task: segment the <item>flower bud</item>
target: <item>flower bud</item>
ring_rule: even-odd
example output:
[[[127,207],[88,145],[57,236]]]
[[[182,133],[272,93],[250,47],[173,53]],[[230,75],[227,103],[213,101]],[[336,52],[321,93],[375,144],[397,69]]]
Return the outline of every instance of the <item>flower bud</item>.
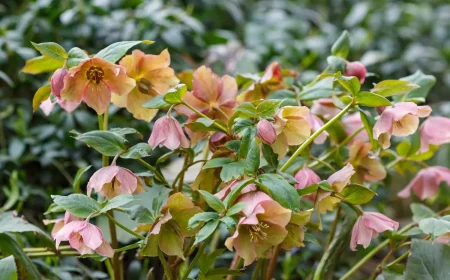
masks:
[[[363,84],[365,80],[365,78],[367,74],[367,70],[364,65],[360,62],[358,61],[354,61],[356,62],[348,62],[346,65],[346,67],[344,75],[347,76],[354,76],[358,78],[361,84]]]
[[[60,98],[60,93],[64,87],[64,78],[68,72],[68,70],[64,67],[62,68],[60,68],[55,71],[51,78],[51,88],[52,92],[56,97]]]
[[[188,148],[190,144],[181,127],[180,123],[176,120],[169,116],[164,116],[156,121],[154,125],[153,130],[149,139],[148,144],[153,148],[159,146],[164,146],[171,150],[182,148]]]
[[[272,144],[275,142],[276,138],[276,132],[274,126],[268,121],[264,119],[261,119],[257,125],[257,134],[260,139],[266,144]]]

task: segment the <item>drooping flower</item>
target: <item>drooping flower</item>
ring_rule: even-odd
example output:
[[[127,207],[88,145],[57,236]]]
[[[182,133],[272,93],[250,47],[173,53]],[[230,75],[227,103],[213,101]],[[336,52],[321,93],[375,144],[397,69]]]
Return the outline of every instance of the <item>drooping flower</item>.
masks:
[[[195,235],[197,229],[188,229],[188,223],[189,219],[196,214],[201,212],[201,209],[193,204],[190,198],[181,193],[175,193],[169,197],[166,205],[162,207],[160,216],[150,227],[150,229],[147,242],[143,250],[142,254],[146,256],[157,256],[157,248],[161,249],[167,256],[177,256],[184,259],[183,250],[184,239]]]
[[[372,238],[376,237],[380,233],[389,230],[397,230],[399,226],[399,223],[379,213],[373,212],[364,212],[356,221],[353,227],[350,245],[351,250],[355,252],[357,244],[363,245],[364,249],[368,247],[370,243]]]
[[[113,94],[112,99],[113,104],[119,107],[126,108],[135,118],[149,122],[152,120],[158,111],[157,109],[151,109],[145,108],[141,105],[150,100],[157,95],[166,93],[170,89],[177,85],[179,81],[173,69],[169,67],[170,63],[170,54],[166,48],[158,55],[148,55],[139,50],[134,50],[131,55],[126,56],[120,60],[120,65],[126,69],[126,73],[128,77],[132,78],[136,81],[136,85],[128,95],[121,95]]]
[[[50,96],[49,98],[40,104],[40,107],[46,116],[50,115],[51,112],[54,108],[57,103],[61,108],[62,108],[68,113],[72,112],[78,107],[80,103],[78,102],[72,102],[61,99],[56,97],[56,101],[57,102],[53,103]]]
[[[314,100],[312,105],[311,108],[311,113],[315,114],[316,115],[320,115],[324,118],[326,119],[330,119],[337,115],[340,111],[340,109],[335,106],[332,99],[330,98],[324,98],[322,99]]]
[[[372,147],[371,143],[365,143],[359,140],[355,140],[350,147],[349,159],[348,161],[355,169],[355,173],[351,181],[358,183],[362,183],[366,181],[375,182],[382,180],[386,177],[387,173],[379,157],[369,154]]]
[[[400,102],[395,105],[395,107],[387,107],[383,112],[375,124],[373,129],[374,137],[384,149],[390,148],[390,141],[391,135],[398,136],[407,136],[413,134],[417,129],[419,122],[419,118],[427,117],[431,112],[431,108],[428,106],[418,106],[412,102]]]
[[[87,186],[87,192],[89,196],[93,189],[97,192],[99,192],[107,198],[111,199],[121,194],[137,194],[145,191],[143,187],[141,179],[128,169],[117,166],[114,161],[110,166],[101,168],[94,173],[90,179]]]
[[[62,90],[64,87],[64,80],[65,76],[70,72],[64,67],[62,68],[60,68],[55,71],[51,78],[51,83],[50,81],[51,89],[52,93],[57,97],[60,98],[60,94]]]
[[[311,113],[310,113],[308,117],[308,123],[312,130],[312,132],[315,132],[321,128],[324,124],[322,120],[317,116]],[[323,131],[319,136],[314,139],[314,143],[317,144],[322,144],[325,142],[328,135],[329,134],[325,131]]]
[[[66,211],[64,217],[64,218],[57,219],[53,220],[43,220],[43,223],[46,225],[53,223],[54,225],[51,234],[52,237],[54,238],[57,233],[67,224],[70,222],[75,221],[80,221],[84,220],[71,214],[69,213],[71,212]]]
[[[313,184],[318,183],[321,181],[320,177],[311,169],[305,166],[296,173],[294,177],[298,183],[295,186],[296,189],[303,189]],[[310,194],[303,197],[309,200],[314,201],[315,199],[315,194]]]
[[[262,140],[262,142],[269,145],[274,143],[276,139],[276,132],[274,127],[273,124],[265,119],[262,119],[258,122],[257,127],[257,133],[258,137]]]
[[[340,193],[345,186],[347,186],[350,181],[351,178],[355,173],[354,167],[349,163],[345,166],[340,170],[332,174],[327,180],[328,182],[334,190],[335,192]]]
[[[151,147],[164,146],[172,150],[180,148],[189,148],[190,143],[183,131],[179,122],[169,115],[165,115],[167,116],[162,117],[155,122],[151,135],[148,142]]]
[[[361,119],[361,115],[358,113],[354,113],[352,114],[348,114],[343,116],[342,121],[342,123],[347,134],[350,135],[354,133],[357,130],[364,126],[364,125]],[[369,137],[366,130],[362,129],[353,139],[350,143],[357,139],[363,142],[367,142],[369,141]]]
[[[236,202],[242,202],[246,203],[246,207],[242,211],[244,215],[239,221],[234,234],[225,241],[225,245],[230,251],[234,248],[237,254],[244,259],[244,266],[251,264],[257,258],[266,258],[270,257],[271,249],[275,246],[283,242],[288,232],[285,228],[289,222],[291,217],[291,210],[283,208],[279,203],[275,201],[266,194],[259,191],[254,191],[243,194]]]
[[[61,98],[67,101],[74,102],[84,101],[87,105],[95,110],[98,114],[102,114],[107,110],[110,103],[112,94],[122,95],[126,95],[134,88],[136,84],[135,80],[130,78],[126,75],[125,68],[111,63],[99,58],[93,57],[82,62],[77,66],[70,69],[68,74],[64,77],[64,87],[61,92]]]
[[[222,200],[224,200],[229,193],[236,187],[239,185],[240,181],[238,180],[234,180],[225,187],[215,194],[215,196]],[[256,188],[255,184],[249,184],[243,188],[240,193],[240,194],[244,194],[252,191],[256,191],[257,188]]]
[[[435,117],[429,116],[423,123],[420,128],[420,134],[421,144],[420,151],[425,152],[429,150],[430,144],[438,146],[443,144],[450,143],[450,129],[448,129],[450,126],[450,118],[440,117]]]
[[[79,252],[81,255],[94,253],[94,251],[103,256],[107,257],[112,258],[114,254],[114,251],[110,245],[103,237],[102,231],[98,227],[94,225],[89,223],[89,221],[73,221],[68,223],[61,229],[55,234],[54,238],[56,241],[56,248],[58,248],[61,241],[69,241],[70,246]]]
[[[354,76],[358,78],[360,82],[360,84],[363,84],[365,80],[367,74],[367,70],[364,65],[360,62],[359,61],[356,61],[352,62],[346,62],[346,66],[344,74],[346,76]]]
[[[275,122],[274,126],[277,133],[277,139],[272,145],[274,152],[278,154],[280,159],[286,155],[289,146],[302,144],[309,137],[311,133],[311,128],[308,121],[309,113],[309,109],[304,106],[285,106],[280,109],[275,116]]]
[[[422,200],[432,196],[438,192],[439,186],[441,182],[445,182],[450,185],[450,169],[444,167],[438,166],[434,166],[425,168],[419,171],[414,178],[403,190],[398,193],[398,196],[402,198],[408,198],[411,194],[411,190]]]

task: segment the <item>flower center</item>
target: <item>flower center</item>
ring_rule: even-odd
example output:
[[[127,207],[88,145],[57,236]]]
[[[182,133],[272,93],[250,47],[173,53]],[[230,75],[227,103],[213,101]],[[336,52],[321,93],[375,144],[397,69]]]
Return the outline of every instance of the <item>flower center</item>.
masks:
[[[86,74],[88,80],[93,81],[98,84],[100,83],[104,76],[104,72],[101,67],[97,67],[93,66],[94,67],[90,67]]]
[[[251,241],[257,243],[260,239],[261,241],[267,239],[267,232],[266,234],[263,230],[268,228],[269,226],[269,225],[262,222],[260,222],[256,225],[250,225],[250,235]]]
[[[403,126],[401,122],[401,120],[399,121],[394,122],[394,126],[398,128],[403,128]]]
[[[138,83],[138,85],[137,83],[138,89],[141,93],[153,96],[155,96],[159,94],[156,90],[151,82],[146,79],[142,78],[141,78]]]

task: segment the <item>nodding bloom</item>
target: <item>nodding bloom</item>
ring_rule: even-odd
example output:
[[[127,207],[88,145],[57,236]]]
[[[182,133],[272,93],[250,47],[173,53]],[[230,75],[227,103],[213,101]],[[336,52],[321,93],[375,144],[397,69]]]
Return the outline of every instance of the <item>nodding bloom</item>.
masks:
[[[316,115],[320,115],[324,118],[326,119],[330,119],[337,115],[340,111],[340,109],[335,106],[332,99],[330,98],[324,98],[322,99],[314,100],[312,105],[311,108],[311,113],[315,114]]]
[[[289,223],[291,216],[291,210],[283,208],[280,204],[264,193],[259,191],[254,191],[243,194],[236,202],[242,202],[246,203],[246,207],[241,212],[245,215],[239,221],[234,234],[225,241],[225,245],[230,251],[234,248],[237,254],[244,259],[244,267],[250,264],[257,258],[269,258],[273,247],[283,242],[288,233],[285,227]]]
[[[229,193],[241,182],[237,180],[230,182],[226,187],[225,187],[215,194],[215,196],[219,198],[220,200],[224,200]],[[256,191],[257,189],[255,185],[256,184],[250,184],[246,186],[241,190],[240,194],[244,194],[252,191]]]
[[[179,122],[169,115],[167,115],[158,119],[154,124],[152,132],[148,141],[148,144],[153,148],[159,146],[164,146],[172,150],[182,148],[189,148],[190,143],[183,131]]]
[[[77,66],[70,69],[68,74],[64,77],[64,87],[61,91],[60,95],[62,99],[72,102],[79,102],[84,101],[87,105],[95,110],[98,114],[102,114],[107,110],[110,103],[112,94],[122,95],[126,95],[134,88],[136,84],[135,80],[130,78],[126,75],[125,68],[106,61],[100,58],[93,57],[82,62]]]
[[[279,158],[285,157],[289,146],[302,144],[309,137],[311,133],[311,128],[309,124],[308,118],[310,113],[308,108],[304,106],[285,106],[280,109],[275,116],[275,122],[274,126],[277,133],[277,139],[272,145],[274,152],[278,154]]]
[[[311,113],[310,113],[308,117],[308,123],[312,130],[312,132],[315,132],[321,128],[324,124],[322,120],[317,116]],[[322,144],[325,142],[328,135],[329,134],[325,131],[323,131],[319,136],[314,139],[314,143],[317,144]]]
[[[258,122],[257,127],[257,134],[264,144],[268,144],[269,145],[274,143],[276,139],[276,131],[272,123],[264,119],[262,119]]]
[[[320,177],[311,169],[305,166],[296,173],[294,177],[298,183],[295,186],[296,189],[303,189],[313,184],[318,183],[321,181]],[[314,201],[316,195],[314,194],[310,194],[303,197],[309,200]]]
[[[367,70],[364,65],[360,62],[358,61],[354,61],[356,62],[346,62],[346,65],[344,73],[345,76],[354,76],[358,78],[360,82],[360,84],[363,84],[365,80],[367,74]]]
[[[53,220],[43,220],[43,223],[46,225],[53,223],[54,223],[53,230],[52,228],[51,236],[54,238],[57,233],[67,224],[70,222],[75,221],[82,221],[83,219],[77,217],[71,214],[67,211],[66,210],[64,217],[64,218],[57,219]]]
[[[438,166],[434,166],[425,168],[419,171],[414,178],[403,190],[398,193],[398,196],[402,198],[408,198],[411,194],[411,190],[422,200],[423,200],[434,195],[438,192],[439,186],[441,182],[445,182],[450,186],[450,169],[444,167]]]
[[[354,113],[352,114],[347,114],[343,116],[342,120],[342,124],[347,134],[350,135],[354,133],[357,130],[364,126],[363,122],[362,122],[360,113]],[[350,143],[357,139],[363,142],[367,142],[369,141],[369,137],[366,130],[362,129],[352,140]]]
[[[359,216],[355,223],[353,227],[350,245],[351,250],[355,252],[357,244],[363,245],[364,249],[368,247],[370,243],[372,238],[377,237],[378,233],[380,233],[389,230],[397,230],[399,226],[399,223],[379,213],[373,212],[363,212],[362,216]]]
[[[345,186],[347,186],[350,181],[351,178],[355,173],[354,167],[349,163],[345,166],[340,170],[332,174],[327,180],[328,182],[334,190],[335,192],[340,193]]]
[[[56,248],[58,249],[61,241],[69,241],[70,246],[79,252],[81,255],[94,253],[94,251],[103,256],[107,257],[112,258],[114,254],[114,251],[110,245],[103,237],[102,231],[96,226],[90,223],[87,219],[86,221],[73,221],[68,223],[55,234],[54,238],[56,241]]]
[[[373,129],[374,137],[384,149],[390,148],[390,141],[391,135],[398,136],[407,136],[412,134],[416,131],[419,124],[419,118],[427,117],[432,111],[429,106],[418,106],[412,102],[401,102],[392,107],[387,107],[383,112],[375,124]]]
[[[64,87],[64,80],[65,76],[69,73],[67,69],[64,67],[62,68],[60,68],[55,71],[51,78],[51,83],[50,81],[51,89],[52,93],[57,97],[60,98],[60,94],[61,92]]]
[[[162,207],[161,214],[157,220],[151,225],[147,243],[144,248],[142,253],[146,256],[158,256],[157,251],[159,247],[166,255],[173,256],[177,256],[184,259],[183,250],[184,240],[185,238],[194,236],[198,229],[188,229],[188,222],[191,217],[198,213],[202,212],[200,208],[194,205],[189,197],[181,193],[175,193],[169,197],[166,205]]]
[[[355,173],[351,181],[358,183],[362,183],[366,181],[375,182],[382,180],[386,177],[387,173],[379,157],[369,154],[372,147],[371,143],[365,143],[357,139],[353,143],[350,147],[349,159],[348,161],[355,169]]]
[[[49,98],[40,104],[40,107],[43,112],[46,116],[50,115],[51,111],[53,110],[56,103],[63,109],[68,113],[72,112],[78,107],[80,103],[78,102],[72,102],[64,100],[60,98],[56,97],[56,101],[57,102],[53,103],[50,96]]]
[[[430,144],[439,146],[443,144],[450,143],[450,129],[446,129],[450,127],[450,118],[440,117],[435,117],[429,116],[423,123],[420,128],[420,135],[421,143],[420,152],[425,152],[429,150]]]
[[[127,76],[136,80],[136,85],[128,95],[121,95],[113,94],[112,99],[113,104],[119,107],[126,108],[135,118],[149,122],[153,119],[158,111],[157,109],[151,109],[145,108],[141,105],[158,95],[166,93],[170,89],[177,85],[179,81],[175,74],[174,70],[170,66],[170,54],[166,48],[158,55],[153,55],[145,54],[139,50],[134,50],[131,55],[127,55],[121,59],[119,64],[125,68]]]
[[[108,199],[111,199],[121,194],[136,194],[141,193],[145,191],[143,187],[141,179],[128,169],[117,166],[114,161],[110,166],[101,168],[94,173],[90,179],[87,186],[87,192],[89,196],[93,189],[94,190],[101,193],[103,195]]]

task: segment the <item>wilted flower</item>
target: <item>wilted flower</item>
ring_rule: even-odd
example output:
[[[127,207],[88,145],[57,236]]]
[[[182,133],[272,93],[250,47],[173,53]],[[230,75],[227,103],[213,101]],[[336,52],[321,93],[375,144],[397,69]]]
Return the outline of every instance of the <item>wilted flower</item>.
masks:
[[[136,81],[136,85],[128,95],[121,95],[113,94],[112,99],[113,104],[119,107],[126,108],[135,118],[150,122],[154,117],[158,111],[157,109],[151,109],[145,108],[141,105],[159,94],[165,93],[170,89],[177,85],[179,81],[175,74],[173,69],[169,67],[170,63],[170,55],[166,48],[158,55],[147,55],[139,50],[134,50],[131,55],[126,56],[120,60],[120,65],[126,69],[126,73],[128,77],[132,78]]]
[[[400,102],[395,105],[395,107],[387,107],[375,124],[373,129],[374,137],[384,149],[390,148],[390,141],[391,135],[398,136],[407,136],[415,132],[419,123],[419,117],[423,118],[430,114],[431,110],[430,106],[418,106],[412,102]]]
[[[162,207],[160,216],[151,227],[148,237],[148,241],[143,250],[142,254],[146,256],[157,256],[157,252],[158,246],[166,255],[173,256],[177,256],[184,259],[183,250],[183,246],[185,237],[190,237],[195,235],[196,229],[188,229],[188,222],[190,218],[196,214],[201,212],[200,208],[193,204],[189,197],[181,193],[175,193],[169,197],[166,205]]]
[[[56,248],[58,248],[61,241],[69,241],[70,246],[78,251],[81,255],[94,253],[94,251],[103,256],[107,257],[112,258],[114,254],[114,251],[110,245],[103,237],[102,231],[95,225],[91,224],[87,221],[72,221],[67,224],[61,229],[57,232],[54,238],[56,241]]]
[[[346,62],[346,66],[344,74],[346,76],[354,76],[358,78],[360,82],[360,84],[363,84],[365,80],[367,74],[367,70],[364,65],[360,62],[358,61],[354,61],[356,62]]]
[[[87,192],[89,196],[92,190],[99,192],[107,198],[111,199],[121,194],[135,194],[140,193],[145,191],[142,185],[141,179],[128,169],[117,166],[114,161],[110,166],[101,168],[94,173],[90,179],[87,186]]]
[[[352,180],[358,183],[362,183],[365,181],[376,182],[382,180],[386,177],[386,171],[381,161],[378,157],[370,155],[370,151],[373,146],[369,143],[365,143],[359,140],[355,140],[350,147],[350,151],[349,158],[348,162],[354,167],[356,172]]]
[[[166,116],[162,117],[155,122],[151,135],[148,142],[151,147],[164,146],[172,150],[180,148],[189,148],[190,143],[183,131],[179,122],[167,114]]]
[[[55,71],[51,78],[51,83],[50,81],[51,89],[52,93],[57,97],[60,98],[60,94],[61,92],[64,87],[64,79],[66,75],[67,75],[69,71],[64,67],[62,68],[60,68]]]
[[[288,146],[295,145],[299,145],[303,143],[309,137],[311,133],[311,128],[308,121],[309,113],[309,109],[304,106],[285,106],[279,110],[275,116],[275,124],[274,126],[277,133],[277,139],[272,145],[274,152],[278,154],[279,158],[281,158],[285,156],[287,152]]]
[[[350,245],[351,250],[355,252],[357,244],[363,245],[364,249],[368,247],[370,243],[372,238],[376,237],[380,233],[389,230],[397,230],[399,226],[399,223],[390,219],[382,214],[374,212],[364,212],[356,221],[353,227]]]
[[[360,113],[354,113],[352,114],[344,115],[342,119],[342,123],[347,134],[350,135],[356,131],[357,130],[364,126],[363,122],[362,122]],[[363,142],[365,142],[369,141],[369,137],[366,130],[362,129],[353,139],[357,139]]]
[[[398,194],[399,197],[406,198],[411,195],[411,189],[422,200],[432,196],[438,192],[439,186],[441,182],[445,182],[450,185],[450,169],[444,167],[438,166],[424,168],[419,171],[411,182],[401,191]]]
[[[54,108],[54,107],[56,103],[67,112],[70,113],[74,111],[79,105],[81,103],[77,102],[72,102],[64,100],[60,98],[56,97],[56,101],[57,102],[53,103],[50,96],[49,98],[40,104],[40,107],[46,116],[48,116]]]
[[[420,128],[420,134],[421,144],[420,151],[424,152],[428,151],[430,144],[439,146],[443,144],[450,143],[450,129],[448,129],[450,126],[450,118],[440,117],[428,117],[423,123]]]
[[[313,184],[318,183],[321,181],[320,177],[311,169],[305,166],[296,173],[294,177],[298,183],[295,186],[296,189],[303,189]],[[315,194],[310,194],[303,197],[309,200],[314,201],[315,199]]]
[[[225,242],[226,247],[230,250],[235,249],[237,254],[244,259],[244,267],[250,264],[257,258],[266,258],[270,256],[270,250],[275,246],[283,242],[288,233],[285,227],[289,223],[291,216],[291,210],[283,208],[279,203],[275,201],[266,194],[259,191],[254,191],[243,194],[236,202],[242,202],[246,203],[246,207],[242,211],[245,216],[240,219],[233,236],[228,238]]]
[[[274,143],[276,139],[276,132],[274,127],[272,123],[264,119],[262,119],[258,122],[257,127],[257,133],[258,137],[262,140],[262,142],[269,145]]]
[[[57,219],[53,220],[43,220],[43,223],[46,225],[53,223],[54,223],[54,225],[51,234],[52,237],[55,237],[56,233],[58,233],[64,226],[70,222],[75,221],[82,221],[83,219],[77,217],[71,214],[69,213],[71,212],[66,211],[64,217],[64,218]]]
[[[324,118],[326,119],[330,119],[337,115],[340,111],[340,109],[335,106],[332,99],[330,98],[324,98],[322,99],[314,100],[312,105],[311,108],[311,113],[315,114],[316,115],[320,115]]]
[[[334,190],[335,192],[340,193],[345,186],[347,186],[350,181],[351,178],[355,173],[354,167],[350,163],[346,163],[348,164],[340,170],[332,174],[327,180],[328,182]]]
[[[127,94],[134,88],[136,84],[135,80],[130,78],[126,75],[125,70],[122,66],[118,66],[102,59],[93,57],[82,62],[77,66],[70,69],[68,74],[64,77],[64,87],[61,92],[61,98],[67,101],[74,102],[79,102],[82,100],[90,107],[94,109],[98,114],[102,114],[107,110],[110,103],[112,94],[123,95]]]
[[[310,113],[308,117],[308,122],[313,132],[315,132],[321,128],[324,124],[322,120],[317,116],[311,113]],[[322,144],[325,142],[328,135],[329,134],[325,131],[323,131],[319,136],[314,139],[314,143],[317,144]]]

